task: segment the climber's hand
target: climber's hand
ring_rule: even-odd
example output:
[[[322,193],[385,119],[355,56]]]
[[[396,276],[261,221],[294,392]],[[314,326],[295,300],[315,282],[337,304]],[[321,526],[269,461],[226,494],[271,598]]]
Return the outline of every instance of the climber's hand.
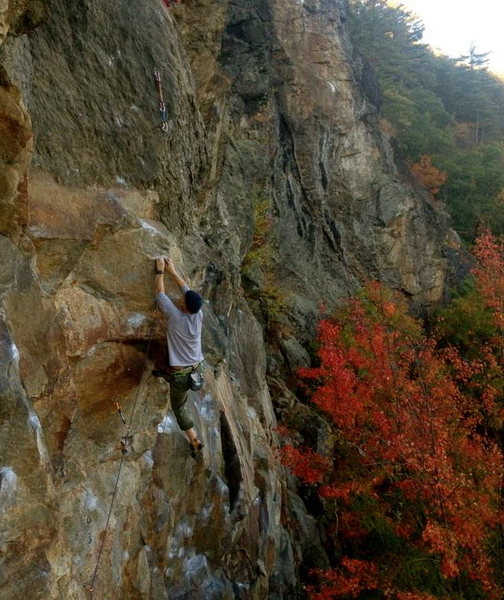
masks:
[[[172,274],[176,273],[175,267],[173,261],[173,259],[169,257],[165,257],[164,260],[166,267],[167,271]]]
[[[164,257],[158,257],[160,258],[156,258],[156,272],[164,272],[165,268],[165,262]]]

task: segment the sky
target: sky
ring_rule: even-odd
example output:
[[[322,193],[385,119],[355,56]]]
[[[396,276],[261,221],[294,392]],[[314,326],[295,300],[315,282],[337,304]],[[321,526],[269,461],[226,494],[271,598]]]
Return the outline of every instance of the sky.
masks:
[[[400,0],[400,4],[411,10],[420,17],[425,26],[423,41],[431,45],[433,49],[438,48],[442,53],[455,58],[468,52],[471,42],[475,43],[477,53],[491,51],[489,69],[504,76],[504,36],[503,32],[504,10],[504,0]]]

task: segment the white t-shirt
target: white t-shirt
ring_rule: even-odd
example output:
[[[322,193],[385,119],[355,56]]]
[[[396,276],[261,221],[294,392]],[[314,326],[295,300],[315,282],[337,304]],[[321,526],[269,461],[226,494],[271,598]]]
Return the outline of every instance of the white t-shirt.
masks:
[[[168,358],[170,366],[180,366],[184,367],[193,365],[202,361],[203,357],[201,343],[201,335],[203,315],[201,308],[197,313],[193,314],[184,313],[163,293],[156,294],[156,301],[161,311],[168,317],[167,332]],[[181,291],[184,293],[189,290],[189,286],[185,286]]]

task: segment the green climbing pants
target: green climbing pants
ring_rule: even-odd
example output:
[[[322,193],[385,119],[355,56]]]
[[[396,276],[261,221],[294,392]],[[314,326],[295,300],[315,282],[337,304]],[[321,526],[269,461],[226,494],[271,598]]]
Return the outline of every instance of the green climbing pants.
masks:
[[[171,371],[169,378],[171,407],[175,415],[178,424],[182,431],[186,431],[194,427],[194,423],[189,414],[187,407],[187,401],[189,388],[188,383],[188,376],[192,369],[192,367],[181,369]],[[195,369],[203,375],[205,367],[204,360]]]

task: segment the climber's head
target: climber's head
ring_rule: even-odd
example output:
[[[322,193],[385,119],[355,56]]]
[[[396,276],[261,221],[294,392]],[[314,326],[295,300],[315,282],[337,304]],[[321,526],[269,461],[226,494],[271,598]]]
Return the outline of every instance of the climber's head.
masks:
[[[188,290],[184,295],[183,302],[188,313],[194,314],[198,312],[202,306],[203,302],[201,295],[197,293],[192,290]]]

